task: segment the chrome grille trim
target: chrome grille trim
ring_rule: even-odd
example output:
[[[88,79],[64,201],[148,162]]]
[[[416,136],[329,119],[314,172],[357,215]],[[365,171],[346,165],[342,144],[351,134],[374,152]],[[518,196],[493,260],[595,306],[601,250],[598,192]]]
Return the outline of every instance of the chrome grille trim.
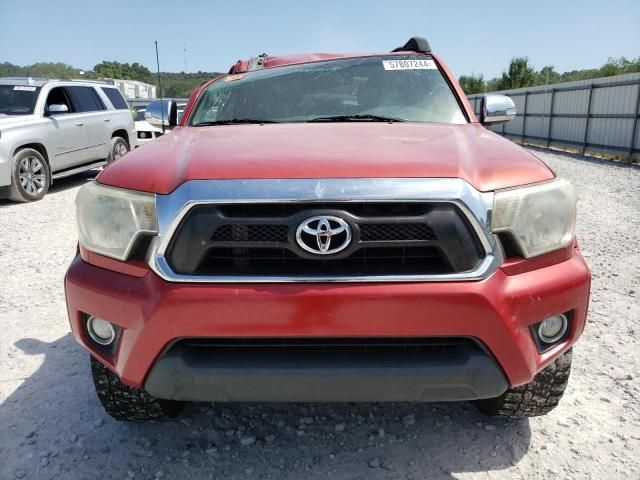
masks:
[[[154,241],[148,259],[151,269],[162,278],[171,282],[208,283],[273,283],[328,282],[338,283],[361,282],[414,282],[471,281],[484,279],[493,273],[504,259],[490,230],[491,213],[493,204],[493,192],[479,192],[464,180],[448,178],[341,178],[335,179],[268,179],[234,180],[192,180],[184,183],[170,194],[157,196],[157,209],[159,234]],[[465,215],[475,231],[487,255],[477,268],[471,271],[442,275],[408,275],[304,277],[296,276],[217,276],[181,275],[173,272],[164,255],[173,235],[188,211],[196,205],[205,204],[299,203],[312,204],[316,202],[423,202],[456,204]]]

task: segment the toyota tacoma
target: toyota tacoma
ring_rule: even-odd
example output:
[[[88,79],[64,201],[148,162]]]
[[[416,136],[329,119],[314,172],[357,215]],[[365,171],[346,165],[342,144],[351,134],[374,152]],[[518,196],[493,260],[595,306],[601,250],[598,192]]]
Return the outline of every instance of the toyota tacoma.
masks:
[[[531,153],[485,128],[512,119],[516,111],[510,98],[487,94],[476,117],[453,75],[422,38],[416,37],[390,53],[356,54],[262,55],[234,64],[228,73],[195,89],[174,132],[141,147],[106,167],[94,181],[80,188],[76,201],[80,247],[64,279],[68,312],[75,339],[88,350],[97,396],[110,416],[124,420],[152,420],[176,415],[185,401],[414,401],[473,401],[485,414],[517,417],[546,414],[558,404],[568,382],[572,347],[585,327],[591,275],[574,238],[577,196],[571,185]],[[175,112],[167,111],[162,117],[175,124]]]

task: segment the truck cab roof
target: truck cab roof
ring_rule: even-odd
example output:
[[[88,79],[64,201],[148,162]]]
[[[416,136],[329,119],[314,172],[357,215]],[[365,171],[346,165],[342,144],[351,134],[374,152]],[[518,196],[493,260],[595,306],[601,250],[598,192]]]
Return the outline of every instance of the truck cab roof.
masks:
[[[402,53],[431,54],[431,48],[427,40],[421,37],[412,37],[406,44],[389,52],[375,53],[313,53],[281,55],[271,56],[265,53],[246,60],[238,60],[230,69],[229,74],[242,73],[255,70],[273,68],[282,66],[346,58],[369,57],[374,56],[395,55]]]
[[[379,56],[391,56],[403,53],[413,54],[420,54],[423,52],[405,51],[396,51],[392,52],[370,53],[314,53],[298,54],[278,55],[272,56],[264,54],[244,60],[239,60],[229,69],[229,74],[237,74],[262,69],[267,69],[291,65],[308,63],[322,61],[352,58],[359,58]]]

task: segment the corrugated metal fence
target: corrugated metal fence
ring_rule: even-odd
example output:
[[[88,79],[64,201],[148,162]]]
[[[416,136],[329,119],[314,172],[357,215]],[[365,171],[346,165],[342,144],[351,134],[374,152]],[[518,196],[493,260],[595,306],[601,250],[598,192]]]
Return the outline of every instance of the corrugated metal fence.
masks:
[[[155,100],[159,100],[157,98],[149,99],[132,98],[128,98],[127,101],[131,107],[144,106],[148,105],[151,102]],[[186,103],[188,102],[188,98],[173,98],[179,103]]]
[[[640,159],[640,73],[635,73],[595,79],[523,88],[497,92],[512,97],[517,109],[517,118],[506,124],[490,129],[522,143],[552,148],[558,148],[577,151],[583,154],[603,154],[632,161]],[[479,112],[482,94],[467,96],[475,111]]]

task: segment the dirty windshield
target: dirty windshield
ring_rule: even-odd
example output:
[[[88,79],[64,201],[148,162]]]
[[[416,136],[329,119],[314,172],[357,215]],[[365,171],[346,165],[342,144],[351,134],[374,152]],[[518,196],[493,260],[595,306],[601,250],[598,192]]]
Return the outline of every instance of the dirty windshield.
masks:
[[[367,57],[333,60],[281,67],[227,76],[205,88],[189,123],[195,126],[242,123],[349,121],[398,121],[452,123],[466,123],[466,119],[451,89],[432,58],[422,55],[400,55],[395,56]]]

